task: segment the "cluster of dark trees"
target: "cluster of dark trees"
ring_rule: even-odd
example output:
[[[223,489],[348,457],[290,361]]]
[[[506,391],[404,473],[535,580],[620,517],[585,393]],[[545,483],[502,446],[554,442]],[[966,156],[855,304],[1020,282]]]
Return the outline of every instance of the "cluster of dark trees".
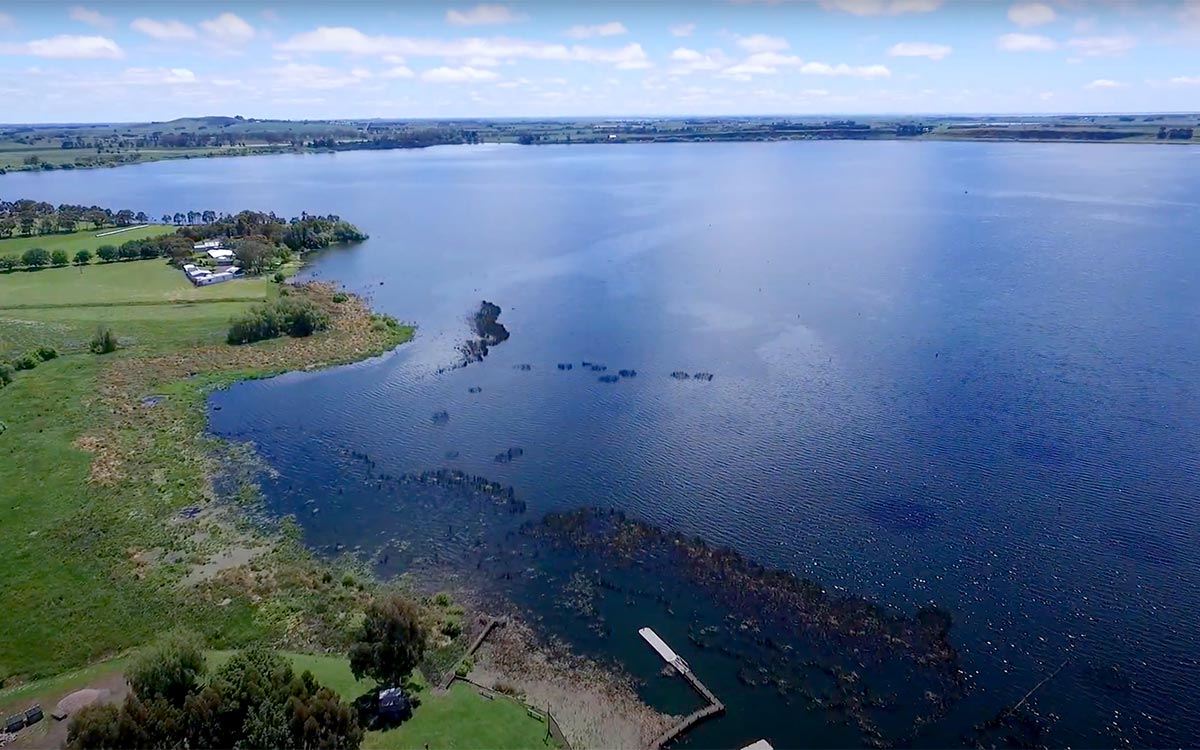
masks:
[[[1189,127],[1173,128],[1160,127],[1156,137],[1161,140],[1189,140],[1193,138],[1194,129]]]
[[[231,214],[212,211],[189,211],[163,216],[163,222],[182,224],[175,233],[152,238],[130,240],[119,245],[105,245],[96,249],[95,256],[104,262],[143,259],[167,258],[178,265],[193,257],[194,243],[209,239],[222,239],[232,246],[240,265],[249,273],[260,273],[287,259],[291,253],[324,248],[334,244],[362,241],[368,236],[353,225],[334,215],[312,215],[305,213],[287,220],[272,213],[247,211]],[[22,267],[36,269],[48,266],[67,266],[73,259],[63,249],[50,252],[41,248],[32,248],[19,255],[0,256],[0,272]],[[73,255],[74,263],[81,265],[91,262],[92,252],[81,250]]]
[[[337,215],[312,215],[305,212],[298,217],[286,219],[270,212],[243,211],[236,214],[217,214],[207,211],[202,213],[204,223],[180,227],[179,234],[195,241],[211,239],[254,238],[271,245],[282,245],[296,252],[324,248],[334,244],[366,240],[368,236],[353,225],[344,221]]]
[[[132,690],[121,705],[108,704],[84,708],[69,725],[67,747],[81,750],[87,748],[326,748],[330,750],[358,748],[363,737],[354,711],[330,688],[320,685],[309,671],[298,675],[284,658],[264,648],[241,651],[209,677],[204,653],[191,641],[176,639],[152,651],[132,666],[126,676]]]
[[[234,320],[227,334],[227,341],[231,344],[242,344],[284,336],[305,337],[328,328],[330,323],[329,315],[308,300],[286,295],[268,303],[253,308],[241,317]]]
[[[88,750],[104,748],[276,748],[284,750],[356,750],[363,740],[360,712],[306,671],[298,675],[285,658],[265,648],[251,648],[237,653],[224,665],[211,674],[203,652],[194,640],[177,636],[140,658],[125,674],[131,690],[123,703],[86,707],[70,721],[67,742],[69,750]],[[418,607],[398,595],[371,603],[350,652],[350,664],[356,678],[372,677],[379,686],[401,686],[423,657],[428,636]],[[359,708],[371,708],[371,701],[359,702]]]
[[[114,210],[97,206],[62,204],[57,207],[50,203],[25,199],[11,201],[0,201],[0,238],[11,237],[18,233],[25,236],[40,235],[75,231],[83,225],[98,229],[108,226],[123,227],[149,222],[149,217],[143,212],[135,212],[129,209]]]

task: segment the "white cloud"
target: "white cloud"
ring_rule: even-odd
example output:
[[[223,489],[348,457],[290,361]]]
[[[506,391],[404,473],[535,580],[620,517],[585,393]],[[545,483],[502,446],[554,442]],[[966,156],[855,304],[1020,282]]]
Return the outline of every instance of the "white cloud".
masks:
[[[210,37],[209,41],[219,44],[243,44],[254,38],[256,34],[254,27],[240,17],[232,13],[226,12],[214,18],[201,22],[200,26]]]
[[[800,72],[813,75],[838,76],[844,76],[867,79],[886,78],[891,77],[891,70],[880,64],[864,66],[850,66],[845,64],[831,65],[819,62],[809,62],[800,67]]]
[[[499,75],[493,71],[475,68],[468,66],[463,66],[458,68],[440,67],[424,71],[421,75],[421,80],[438,83],[459,83],[484,82],[497,79]]]
[[[942,5],[941,0],[821,0],[821,4],[825,9],[845,12],[860,16],[893,16],[908,13],[927,13],[935,10]]]
[[[1039,94],[1039,99],[1043,101],[1048,101],[1054,98],[1054,92],[1050,91],[1044,91]]]
[[[922,42],[902,42],[894,45],[888,50],[888,55],[903,57],[925,57],[936,61],[941,60],[952,53],[952,47],[946,45]]]
[[[594,37],[603,37],[627,34],[628,30],[622,23],[613,21],[606,23],[594,25],[575,25],[566,30],[565,34],[570,37],[578,39],[582,39]]]
[[[158,21],[153,19],[143,17],[134,20],[131,24],[131,28],[157,40],[164,41],[193,39],[197,36],[195,30],[189,25],[177,20]]]
[[[672,75],[688,75],[694,72],[720,70],[728,65],[729,61],[723,51],[716,49],[703,52],[688,48],[681,47],[673,51],[669,57],[673,64],[668,72]]]
[[[446,14],[446,21],[452,25],[465,26],[488,25],[500,25],[514,23],[524,19],[512,11],[508,6],[496,4],[482,4],[465,11],[461,11],[454,9],[448,10]]]
[[[403,65],[397,65],[379,74],[381,78],[413,78],[415,75],[411,69]]]
[[[1096,79],[1084,87],[1087,89],[1093,90],[1102,89],[1113,89],[1126,87],[1128,84],[1109,79]]]
[[[1190,86],[1195,85],[1200,86],[1200,75],[1196,76],[1178,76],[1170,79],[1170,83],[1174,85]]]
[[[696,31],[696,23],[682,23],[669,27],[669,32],[672,36],[679,37],[689,37]]]
[[[128,68],[123,73],[121,79],[123,83],[133,85],[160,85],[164,84],[171,85],[196,83],[197,79],[193,71],[183,68]]]
[[[1046,4],[1037,2],[1016,3],[1008,9],[1008,17],[1012,22],[1022,27],[1033,27],[1047,24],[1053,22],[1057,16],[1055,10]]]
[[[11,16],[0,11],[0,29],[7,29],[15,27],[15,22]]]
[[[300,33],[275,46],[278,51],[288,53],[339,53],[355,55],[376,55],[391,59],[400,58],[436,57],[460,60],[480,59],[503,60],[526,59],[547,61],[609,63],[625,69],[649,67],[648,57],[640,44],[632,43],[619,48],[604,48],[499,38],[430,39],[382,36],[369,36],[351,27],[321,27],[313,31]]]
[[[0,54],[19,55],[28,55],[46,58],[63,59],[121,59],[125,53],[114,40],[105,37],[95,36],[58,35],[50,38],[35,40],[23,43],[0,43]]]
[[[774,52],[781,51],[788,48],[789,44],[784,38],[765,34],[754,34],[746,36],[738,36],[737,41],[738,46],[751,53]]]
[[[1137,44],[1137,38],[1130,36],[1123,35],[1119,36],[1075,38],[1071,39],[1066,43],[1079,54],[1087,57],[1110,56],[1119,56],[1133,49]]]
[[[113,27],[113,21],[98,11],[81,6],[75,6],[69,9],[69,15],[70,19],[98,28],[103,28],[105,29]]]
[[[884,65],[852,66],[843,63],[835,65],[816,61],[806,61],[797,56],[771,52],[764,52],[751,55],[741,62],[722,70],[721,77],[744,81],[755,75],[770,75],[778,73],[781,68],[789,68],[808,75],[857,77],[866,79],[886,78],[891,76],[891,71]]]
[[[997,47],[1002,50],[1012,52],[1035,51],[1053,51],[1058,45],[1056,41],[1044,36],[1019,33],[1009,33],[1001,36],[997,39]]]
[[[313,89],[324,90],[341,88],[358,84],[371,76],[370,72],[362,69],[345,72],[321,65],[291,63],[268,69],[268,73],[273,76],[275,85],[280,88],[291,89]]]

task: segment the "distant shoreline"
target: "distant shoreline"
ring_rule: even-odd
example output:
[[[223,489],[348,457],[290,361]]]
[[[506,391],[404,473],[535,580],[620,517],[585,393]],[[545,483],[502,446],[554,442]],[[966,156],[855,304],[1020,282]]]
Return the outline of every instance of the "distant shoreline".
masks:
[[[664,118],[500,120],[476,119],[435,121],[398,120],[304,121],[259,120],[225,117],[186,118],[163,123],[63,125],[0,125],[0,173],[127,166],[166,160],[372,150],[415,149],[438,145],[519,144],[523,145],[860,140],[1060,143],[1116,143],[1200,145],[1200,114],[1017,116],[873,116],[836,119],[829,117],[676,117]]]

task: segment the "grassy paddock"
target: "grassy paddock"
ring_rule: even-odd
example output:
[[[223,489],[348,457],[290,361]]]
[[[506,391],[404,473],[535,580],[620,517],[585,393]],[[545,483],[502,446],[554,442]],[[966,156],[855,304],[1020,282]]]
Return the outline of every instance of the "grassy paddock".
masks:
[[[27,249],[39,247],[48,251],[65,250],[73,257],[75,252],[82,250],[95,251],[99,246],[112,245],[118,246],[130,240],[161,236],[175,232],[175,227],[167,225],[154,224],[104,236],[96,236],[100,234],[115,231],[116,228],[110,227],[65,233],[15,237],[0,239],[0,256],[21,254]]]
[[[373,318],[357,300],[333,305],[331,290],[294,289],[331,309],[333,329],[311,337],[231,348],[223,343],[230,319],[276,292],[277,285],[255,279],[196,289],[162,261],[133,262],[0,275],[0,301],[25,307],[0,309],[0,358],[44,344],[57,347],[64,355],[17,374],[13,384],[0,389],[0,491],[6,520],[0,524],[0,580],[4,581],[3,635],[0,639],[0,679],[10,686],[79,668],[148,642],[173,627],[193,629],[215,647],[231,647],[257,640],[305,645],[341,642],[346,614],[360,608],[364,586],[342,586],[340,575],[328,577],[289,534],[266,537],[223,504],[214,504],[209,478],[218,445],[205,433],[205,395],[210,388],[241,378],[356,360],[401,344],[412,332]],[[242,547],[265,549],[254,563],[226,578],[184,585],[189,572],[221,552]],[[111,325],[123,348],[102,357],[87,352],[86,344],[99,323]],[[199,505],[215,515],[190,523],[179,522],[179,509]],[[151,407],[142,402],[152,394],[164,399]]]
[[[265,297],[269,282],[264,278],[245,278],[208,286],[195,286],[187,280],[182,272],[160,259],[94,264],[82,267],[45,268],[33,271],[15,271],[0,275],[0,310],[33,307],[104,305],[127,305],[143,303],[199,302],[217,300],[260,300]]]

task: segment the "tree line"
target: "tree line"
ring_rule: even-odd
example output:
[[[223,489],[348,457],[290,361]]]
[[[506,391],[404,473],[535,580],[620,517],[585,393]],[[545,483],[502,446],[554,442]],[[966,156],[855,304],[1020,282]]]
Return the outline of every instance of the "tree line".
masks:
[[[84,226],[100,229],[108,226],[124,227],[147,223],[151,220],[145,212],[136,212],[130,209],[115,210],[107,208],[74,204],[62,204],[55,206],[47,202],[23,199],[12,201],[0,201],[0,238],[7,238],[18,234],[28,236],[73,232]]]
[[[164,216],[163,221],[188,222],[177,228],[175,233],[156,237],[130,240],[121,244],[102,245],[94,252],[81,249],[72,255],[65,250],[50,251],[36,247],[27,249],[21,255],[0,255],[0,272],[23,268],[34,270],[50,266],[61,267],[69,264],[86,265],[95,257],[104,262],[144,259],[167,258],[179,266],[194,256],[194,243],[217,238],[231,246],[241,267],[249,273],[260,273],[288,260],[292,254],[368,239],[368,235],[336,215],[318,215],[305,213],[289,219],[271,213],[246,210],[233,214],[210,211],[188,211]]]

